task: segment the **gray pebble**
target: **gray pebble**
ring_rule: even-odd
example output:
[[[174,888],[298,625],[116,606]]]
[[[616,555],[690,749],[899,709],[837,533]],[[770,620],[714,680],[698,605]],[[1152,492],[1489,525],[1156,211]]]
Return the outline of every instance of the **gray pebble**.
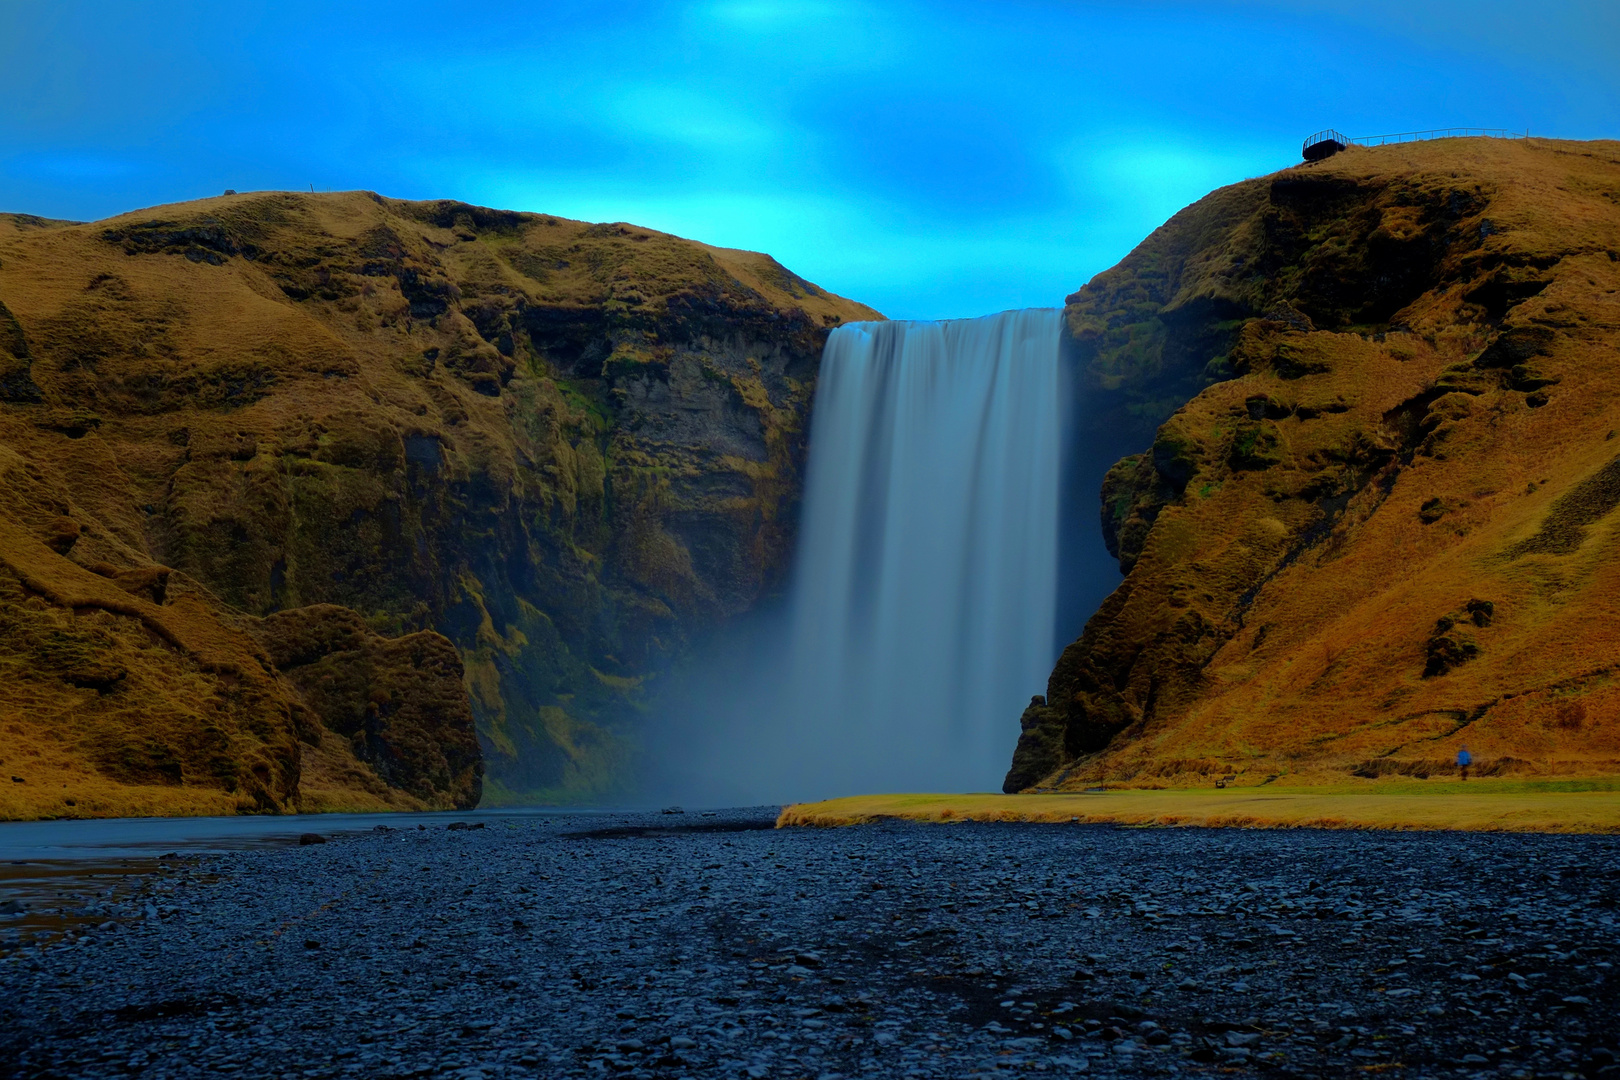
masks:
[[[1620,954],[1616,880],[1620,842],[1613,837],[1277,832],[967,824],[936,828],[890,823],[836,830],[773,830],[768,808],[697,815],[492,816],[461,828],[326,831],[324,844],[177,857],[118,881],[64,879],[56,894],[0,897],[0,1078],[142,1072],[157,1077],[288,1075],[406,1077],[954,1077],[1084,1073],[1154,1077],[1224,1068],[1324,1077],[1399,1066],[1403,1078],[1487,1071],[1510,1080],[1610,1077],[1620,1001],[1610,957]]]

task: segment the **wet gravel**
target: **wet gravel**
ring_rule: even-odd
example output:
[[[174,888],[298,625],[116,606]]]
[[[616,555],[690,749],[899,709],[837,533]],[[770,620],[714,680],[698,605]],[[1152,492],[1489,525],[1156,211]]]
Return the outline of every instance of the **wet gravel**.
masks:
[[[501,1077],[988,1077],[1020,1072],[1153,1076],[1239,1072],[1281,1076],[1619,1077],[1620,838],[1118,828],[1071,825],[878,825],[836,830],[772,830],[770,809],[717,814],[492,819],[475,828],[380,829],[312,843],[161,860],[137,876],[87,881],[53,903],[0,901],[0,1076]]]

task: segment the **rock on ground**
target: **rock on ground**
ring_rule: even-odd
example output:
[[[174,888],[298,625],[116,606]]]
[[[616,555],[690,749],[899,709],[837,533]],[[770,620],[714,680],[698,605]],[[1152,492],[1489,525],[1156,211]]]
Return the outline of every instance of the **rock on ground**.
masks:
[[[0,1076],[534,1077],[956,1077],[1040,1074],[1352,1076],[1616,1077],[1620,1034],[1614,960],[1620,949],[1619,839],[1609,837],[1123,829],[1072,825],[867,826],[835,830],[771,830],[773,808],[712,815],[530,815],[482,818],[483,828],[389,828],[223,854],[164,858],[142,873],[78,879],[54,901],[0,902]]]

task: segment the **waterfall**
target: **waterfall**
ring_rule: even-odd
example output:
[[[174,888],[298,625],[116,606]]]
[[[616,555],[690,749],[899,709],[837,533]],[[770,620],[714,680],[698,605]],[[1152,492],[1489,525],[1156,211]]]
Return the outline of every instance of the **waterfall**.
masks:
[[[1032,693],[1042,692],[1054,659],[1062,395],[1058,362],[1059,310],[1035,309],[953,321],[856,323],[835,329],[826,344],[814,406],[804,513],[791,595],[791,663],[787,709],[796,731],[801,781],[819,781],[821,795],[883,790],[999,790],[1018,732],[1016,720]]]
[[[1018,736],[1017,720],[1032,694],[1043,693],[1055,656],[1063,386],[1058,359],[1060,311],[1038,308],[968,320],[856,323],[833,330],[825,347],[813,409],[803,512],[787,605],[754,613],[723,632],[684,668],[683,681],[658,707],[644,758],[645,795],[690,805],[745,805],[896,791],[999,791]]]

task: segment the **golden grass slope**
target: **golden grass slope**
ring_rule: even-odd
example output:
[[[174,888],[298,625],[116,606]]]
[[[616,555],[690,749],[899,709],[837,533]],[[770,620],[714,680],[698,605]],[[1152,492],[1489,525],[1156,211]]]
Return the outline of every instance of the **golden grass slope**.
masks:
[[[819,290],[762,254],[714,248],[624,224],[598,225],[442,202],[412,203],[360,193],[248,193],[145,210],[90,224],[0,214],[0,516],[10,523],[0,542],[0,771],[0,816],[469,805],[479,799],[482,754],[494,799],[599,797],[622,783],[649,682],[706,626],[744,610],[777,585],[785,562],[816,362],[829,327],[877,313]]]
[[[1178,789],[1113,789],[1091,793],[915,795],[858,796],[783,807],[776,826],[845,826],[890,819],[939,824],[969,821],[1039,823],[1107,823],[1142,826],[1439,830],[1569,833],[1620,833],[1620,789],[1599,783],[1482,780],[1469,782],[1395,783],[1284,788]]]
[[[425,757],[453,768],[395,770],[385,779],[359,756],[396,760],[401,738],[384,739],[389,753],[356,755],[354,745],[329,728],[333,712],[310,710],[297,686],[283,678],[254,634],[255,620],[237,618],[197,584],[160,566],[121,571],[99,560],[89,568],[66,557],[78,523],[62,517],[44,523],[49,545],[12,520],[0,524],[0,819],[447,808],[476,801],[477,758],[454,651],[440,638],[454,671],[434,672],[414,690],[457,695],[441,712],[451,727]],[[0,482],[0,507],[26,520],[30,505],[15,498],[18,484]],[[377,692],[410,665],[394,665],[382,678],[365,678],[361,690],[377,702]],[[320,660],[342,664],[343,651],[327,647]],[[373,727],[391,711],[385,709],[371,718]]]
[[[1162,388],[1190,380],[1204,387],[1162,423],[1146,453],[1120,461],[1105,486],[1104,525],[1128,575],[1056,666],[1046,700],[1029,709],[1008,788],[1075,788],[1107,780],[1146,785],[1206,784],[1215,774],[1327,783],[1347,775],[1423,777],[1445,771],[1465,744],[1487,775],[1611,775],[1620,771],[1620,382],[1620,144],[1473,139],[1362,149],[1221,191],[1177,216],[1124,262],[1069,299],[1070,336],[1097,392],[1143,411]]]

